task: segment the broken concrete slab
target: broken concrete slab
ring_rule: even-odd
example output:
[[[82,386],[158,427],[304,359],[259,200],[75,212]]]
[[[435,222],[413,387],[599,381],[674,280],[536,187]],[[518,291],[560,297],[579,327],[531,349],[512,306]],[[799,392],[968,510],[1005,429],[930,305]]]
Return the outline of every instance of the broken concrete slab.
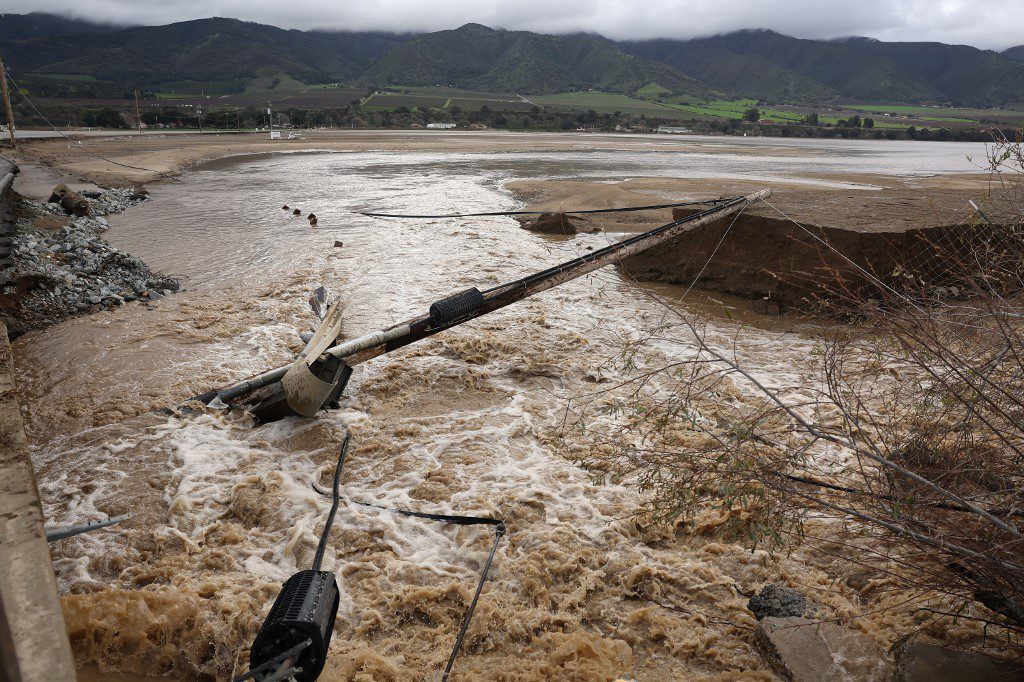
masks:
[[[895,653],[895,682],[1013,682],[1024,681],[1024,664],[1015,664],[1001,661],[980,653],[953,649],[923,642],[913,642],[899,647]]]
[[[759,623],[755,637],[759,648],[775,672],[785,679],[795,682],[831,682],[845,680],[863,682],[890,680],[892,675],[892,666],[879,646],[867,635],[835,624],[794,617],[779,618],[767,617]]]

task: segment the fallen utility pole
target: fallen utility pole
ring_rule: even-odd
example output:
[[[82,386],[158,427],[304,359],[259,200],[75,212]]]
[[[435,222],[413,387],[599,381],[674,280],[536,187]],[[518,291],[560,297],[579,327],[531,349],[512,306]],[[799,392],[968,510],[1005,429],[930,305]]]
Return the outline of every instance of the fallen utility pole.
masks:
[[[12,107],[10,101],[6,70],[1,57],[0,60],[0,93],[2,97],[6,115],[10,140],[12,148],[16,148],[15,133],[15,127]]]
[[[139,104],[139,93],[137,88],[134,91],[135,107],[138,129],[141,134],[143,132],[142,123]]]
[[[296,360],[291,364],[273,369],[229,387],[203,394],[195,399],[214,407],[225,407],[258,391],[257,399],[250,402],[252,413],[261,421],[270,421],[289,415],[312,416],[322,408],[335,402],[343,391],[354,366],[557,286],[665,242],[685,232],[708,224],[740,211],[752,203],[766,199],[772,193],[768,189],[718,202],[714,206],[529,276],[482,291],[473,287],[430,305],[429,313],[355,339],[334,345],[340,326],[340,310],[329,310],[323,323]],[[269,395],[262,391],[269,387],[276,389]]]

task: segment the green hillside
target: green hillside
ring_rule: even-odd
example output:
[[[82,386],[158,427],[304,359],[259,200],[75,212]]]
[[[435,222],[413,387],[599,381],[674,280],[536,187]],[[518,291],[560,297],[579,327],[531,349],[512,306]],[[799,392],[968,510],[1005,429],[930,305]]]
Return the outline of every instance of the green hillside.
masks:
[[[161,84],[180,81],[207,82],[244,81],[265,74],[280,74],[307,83],[317,83],[355,80],[366,68],[407,36],[382,33],[336,33],[295,31],[231,19],[211,18],[162,26],[130,28],[108,34],[9,41],[0,46],[14,68],[25,75],[58,75],[90,76],[98,80],[128,83],[160,89]]]
[[[713,37],[690,40],[660,40],[625,42],[619,45],[632,54],[664,62],[712,86],[735,94],[779,101],[804,102],[825,101],[837,96],[852,99],[909,103],[944,102],[967,106],[1010,104],[1024,101],[1024,71],[1006,55],[971,47],[928,43],[887,43],[864,38],[830,41],[800,39],[765,30],[746,30]]]
[[[457,29],[426,34],[415,37],[395,48],[363,74],[363,80],[375,84],[394,83],[427,86],[442,85],[463,88],[531,94],[593,89],[624,93],[634,92],[652,81],[673,92],[700,95],[709,94],[709,89],[698,81],[660,63],[625,54],[612,41],[585,35],[550,36],[521,31],[499,31],[477,24],[468,24]]]
[[[57,97],[117,97],[133,88],[174,96],[274,93],[284,82],[290,91],[312,97],[309,90],[337,84],[356,93],[370,86],[441,87],[532,96],[599,91],[673,104],[747,98],[782,104],[821,104],[839,102],[946,105],[971,108],[1022,105],[1024,99],[1024,45],[1000,53],[940,43],[887,43],[865,38],[826,41],[800,39],[761,29],[688,40],[666,39],[618,42],[589,34],[545,35],[524,31],[495,30],[478,24],[418,35],[365,32],[297,31],[222,17],[156,26],[117,28],[43,14],[0,14],[0,52],[16,77],[34,92]]]

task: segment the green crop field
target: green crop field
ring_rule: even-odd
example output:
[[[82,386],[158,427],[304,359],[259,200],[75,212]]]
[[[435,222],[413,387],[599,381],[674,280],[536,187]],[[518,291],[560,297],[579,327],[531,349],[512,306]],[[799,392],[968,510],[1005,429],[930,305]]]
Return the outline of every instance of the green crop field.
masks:
[[[662,105],[705,118],[719,118],[735,120],[741,119],[746,111],[757,106],[757,101],[751,99],[729,100],[719,100],[704,102],[697,102],[684,98],[678,98],[674,101],[667,102]],[[759,107],[760,118],[767,121],[796,123],[803,120],[803,116],[797,113],[770,108]]]
[[[662,95],[671,93],[671,91],[656,83],[652,82],[639,89],[636,94],[643,99],[654,99]]]
[[[493,110],[514,111],[528,111],[533,105],[513,94],[488,92],[437,87],[396,87],[377,91],[362,100],[362,106],[372,110],[389,111],[402,106],[423,109],[448,109],[456,106],[466,110],[480,110],[484,105]]]
[[[449,98],[435,96],[398,93],[374,93],[363,100],[362,107],[373,110],[391,110],[402,107],[421,109],[443,109]]]
[[[679,111],[661,104],[633,98],[620,94],[592,91],[574,92],[546,95],[528,96],[527,99],[539,106],[546,106],[555,109],[582,111],[594,110],[599,113],[608,114],[618,112],[629,115],[679,119],[684,118]]]
[[[913,116],[925,120],[943,122],[974,122],[980,119],[990,119],[1003,118],[1024,120],[1024,110],[1000,109],[953,108],[920,106],[872,104],[841,105],[843,109],[849,110],[883,114],[887,113],[900,116]]]
[[[37,72],[27,74],[28,77],[56,80],[72,83],[93,83],[102,82],[92,75],[68,74]]]
[[[468,111],[480,110],[484,106],[495,111],[526,112],[532,109],[534,105],[522,101],[490,99],[452,98],[450,106],[457,106]]]

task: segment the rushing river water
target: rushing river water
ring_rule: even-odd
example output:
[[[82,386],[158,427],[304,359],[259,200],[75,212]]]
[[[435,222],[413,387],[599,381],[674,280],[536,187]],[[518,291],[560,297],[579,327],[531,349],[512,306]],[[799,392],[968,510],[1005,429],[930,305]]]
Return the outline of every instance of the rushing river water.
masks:
[[[345,335],[355,336],[425,311],[430,302],[467,286],[490,286],[599,247],[617,235],[583,235],[560,241],[527,232],[509,218],[392,221],[358,216],[357,211],[373,208],[420,213],[494,211],[516,206],[503,184],[515,178],[564,177],[609,180],[640,176],[803,178],[808,174],[875,171],[883,159],[895,173],[917,174],[966,170],[961,146],[850,145],[792,144],[777,156],[591,151],[551,154],[320,153],[250,157],[209,164],[153,189],[154,200],[113,219],[109,240],[186,283],[187,291],[148,308],[135,303],[21,338],[15,348],[40,486],[50,524],[59,525],[131,512],[137,517],[123,526],[62,541],[53,551],[76,654],[118,669],[184,677],[242,671],[237,655],[248,643],[282,580],[309,564],[328,505],[309,485],[330,475],[343,434],[350,429],[354,444],[343,479],[344,496],[323,567],[337,572],[343,600],[325,679],[434,679],[442,666],[492,538],[487,528],[456,528],[349,504],[358,501],[424,511],[497,515],[510,524],[457,668],[456,679],[597,679],[766,674],[743,630],[660,611],[634,599],[652,584],[670,583],[700,603],[740,619],[745,601],[731,586],[761,584],[773,576],[772,558],[734,545],[701,540],[684,552],[629,520],[639,501],[628,488],[596,484],[573,463],[573,441],[557,439],[568,397],[594,391],[598,381],[619,376],[615,357],[659,310],[642,290],[609,269],[358,368],[340,409],[311,420],[289,420],[258,427],[239,414],[155,415],[145,411],[281,363],[302,346],[297,334],[313,322],[305,301],[319,283],[345,302]],[[749,329],[740,350],[743,360],[777,385],[802,384],[812,337]],[[723,319],[710,332],[726,346],[739,325]],[[318,215],[319,228],[280,208],[284,204]]]

